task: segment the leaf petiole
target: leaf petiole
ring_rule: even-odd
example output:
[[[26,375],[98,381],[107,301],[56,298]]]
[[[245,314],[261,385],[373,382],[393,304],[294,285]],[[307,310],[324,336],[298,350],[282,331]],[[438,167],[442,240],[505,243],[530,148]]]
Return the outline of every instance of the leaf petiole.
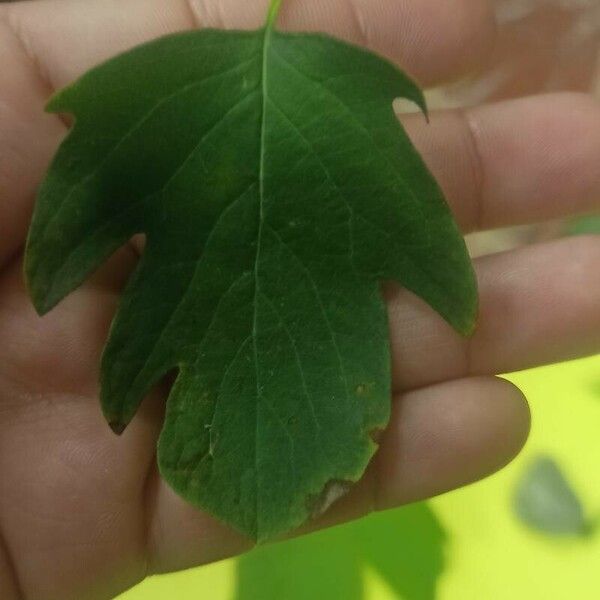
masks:
[[[269,10],[267,18],[266,28],[270,29],[274,28],[279,12],[283,0],[271,0],[271,4]]]

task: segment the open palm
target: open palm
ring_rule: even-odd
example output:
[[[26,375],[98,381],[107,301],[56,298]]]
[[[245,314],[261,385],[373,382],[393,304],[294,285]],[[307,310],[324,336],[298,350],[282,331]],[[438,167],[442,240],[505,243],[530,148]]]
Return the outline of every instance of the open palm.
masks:
[[[42,111],[48,96],[98,62],[147,39],[195,26],[257,27],[265,17],[267,0],[33,0],[0,6],[0,448],[0,597],[4,600],[107,599],[139,581],[148,574],[180,569],[247,550],[248,542],[208,516],[184,504],[159,478],[155,463],[155,446],[163,414],[165,391],[157,388],[122,437],[116,437],[103,420],[98,401],[98,367],[101,350],[122,288],[140,256],[135,241],[121,250],[93,278],[41,320],[32,309],[21,275],[22,251],[36,189],[51,158],[69,124]],[[393,420],[363,481],[320,522],[321,526],[440,493],[486,476],[508,462],[519,451],[529,431],[529,410],[520,392],[494,374],[600,351],[600,241],[590,236],[544,244],[477,260],[482,302],[479,330],[471,340],[462,340],[423,303],[399,288],[387,288],[393,356],[395,398]],[[441,183],[465,232],[586,212],[600,208],[600,108],[585,95],[563,94],[542,96],[467,110],[437,113],[428,127],[418,116],[403,116],[407,129]],[[281,26],[297,29],[320,29],[366,45],[395,60],[425,84],[435,84],[470,70],[492,45],[494,29],[490,8],[484,0],[304,0],[285,3]]]

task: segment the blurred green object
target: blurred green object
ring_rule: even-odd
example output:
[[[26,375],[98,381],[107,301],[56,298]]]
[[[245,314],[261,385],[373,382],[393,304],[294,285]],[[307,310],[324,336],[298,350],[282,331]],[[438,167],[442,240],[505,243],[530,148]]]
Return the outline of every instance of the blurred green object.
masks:
[[[566,232],[569,235],[600,234],[600,214],[598,215],[587,216],[575,219],[568,224]]]
[[[350,526],[339,527],[278,545],[262,546],[239,560],[236,600],[312,600],[319,599],[362,600],[365,596],[365,584],[362,575],[365,566],[370,566],[399,598],[410,600],[435,600],[438,579],[444,568],[444,545],[446,536],[437,518],[426,504],[418,504],[397,510],[373,515]]]
[[[600,534],[586,539],[542,536],[518,520],[511,509],[515,490],[525,471],[538,456],[549,453],[561,464],[561,468],[591,514],[600,513],[600,487],[597,476],[600,469],[600,396],[597,389],[600,378],[600,356],[509,376],[524,391],[531,402],[533,417],[532,435],[523,453],[510,466],[491,478],[435,499],[426,504],[379,514],[358,522],[287,543],[265,547],[237,560],[231,560],[178,574],[152,578],[122,596],[121,600],[271,600],[300,600],[416,600],[595,600],[600,597]]]
[[[514,501],[514,506],[517,516],[527,525],[533,529],[549,535],[564,536],[585,536],[591,533],[591,527],[586,519],[581,502],[554,459],[548,456],[540,456],[531,464],[518,484]]]

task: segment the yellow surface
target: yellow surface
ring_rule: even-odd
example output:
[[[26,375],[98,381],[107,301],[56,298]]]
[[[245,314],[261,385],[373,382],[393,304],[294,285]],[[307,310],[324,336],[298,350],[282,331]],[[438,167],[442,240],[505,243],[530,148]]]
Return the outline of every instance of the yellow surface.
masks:
[[[448,568],[441,581],[439,599],[444,600],[600,600],[600,534],[588,540],[561,542],[528,532],[511,514],[510,503],[516,481],[529,461],[541,453],[549,453],[558,461],[592,518],[600,514],[600,356],[591,359],[538,370],[509,377],[527,394],[532,406],[533,423],[532,434],[524,453],[507,469],[487,480],[434,501],[433,506],[449,533]]]
[[[564,542],[551,539],[529,532],[515,519],[511,511],[511,497],[516,481],[530,460],[541,453],[550,453],[558,461],[592,517],[600,516],[600,356],[589,359],[514,375],[509,378],[525,391],[532,405],[533,421],[532,434],[524,453],[504,471],[485,481],[434,500],[431,505],[449,535],[447,547],[447,568],[439,583],[438,600],[600,600],[600,534],[588,540]],[[235,560],[221,563],[181,574],[151,579],[123,596],[120,600],[233,600],[235,584]],[[376,572],[367,567],[363,573],[365,584],[365,600],[394,600],[398,598]],[[346,600],[340,597],[314,600]]]

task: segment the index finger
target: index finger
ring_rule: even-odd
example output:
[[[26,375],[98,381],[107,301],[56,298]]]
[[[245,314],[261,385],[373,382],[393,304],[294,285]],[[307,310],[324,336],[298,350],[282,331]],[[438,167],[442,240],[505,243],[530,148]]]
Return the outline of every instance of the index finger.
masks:
[[[264,23],[269,0],[130,0],[126,3],[115,0],[89,0],[84,4],[79,0],[37,0],[33,2],[19,2],[3,9],[54,88],[63,86],[97,63],[135,45],[164,34],[196,27],[255,28]],[[281,9],[280,26],[285,29],[300,30],[318,30],[333,34],[352,42],[365,45],[397,62],[423,84],[435,83],[458,76],[473,67],[491,49],[495,24],[489,0],[418,0],[285,0]]]

